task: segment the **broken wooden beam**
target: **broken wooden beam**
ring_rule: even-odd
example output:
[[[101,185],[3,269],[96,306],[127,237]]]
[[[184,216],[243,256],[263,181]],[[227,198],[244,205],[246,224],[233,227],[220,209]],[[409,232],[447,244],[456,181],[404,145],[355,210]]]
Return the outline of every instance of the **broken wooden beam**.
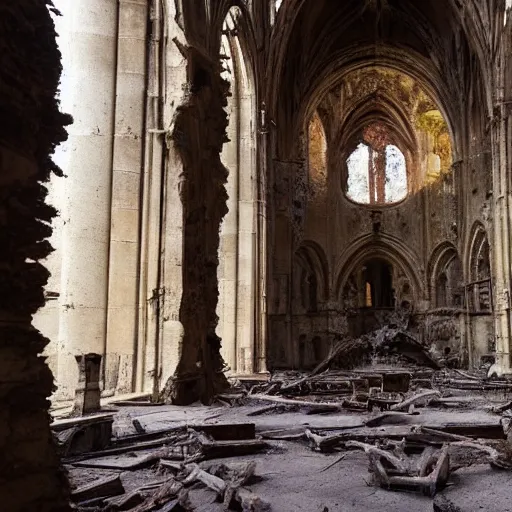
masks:
[[[274,404],[255,409],[255,410],[248,413],[245,415],[251,417],[256,416],[263,415],[269,412],[273,412],[285,410],[287,406],[286,404],[276,404],[278,403]]]
[[[196,464],[187,465],[185,469],[187,472],[186,476],[182,482],[186,485],[199,481],[218,494],[218,496],[223,498],[225,492],[227,488],[227,484],[223,479],[213,475],[203,470]]]
[[[249,395],[248,398],[264,401],[273,402],[280,404],[292,405],[301,407],[316,408],[320,408],[325,411],[325,410],[329,409],[333,412],[338,412],[342,409],[340,405],[334,403],[322,402],[316,402],[300,400],[290,399],[276,396],[260,394],[256,394],[252,395]]]
[[[431,428],[445,432],[464,436],[473,438],[492,439],[507,439],[502,426],[498,423],[446,423],[442,425],[434,426],[427,425],[426,428]]]
[[[174,427],[153,432],[131,435],[126,436],[118,439],[113,443],[113,447],[134,446],[143,442],[155,440],[155,442],[167,439],[171,436],[186,433],[188,428],[198,432],[202,432],[217,440],[233,440],[254,439],[256,435],[256,428],[255,423],[247,422],[238,423],[199,424],[190,424],[186,426],[182,426]]]
[[[210,440],[204,437],[201,437],[201,447],[202,453],[206,459],[220,458],[247,455],[259,452],[268,447],[266,442],[260,439],[253,439],[229,441],[220,441]]]
[[[183,484],[173,479],[170,479],[160,487],[156,493],[144,500],[145,501],[129,512],[145,512],[166,510],[168,512],[182,510],[193,510],[188,497],[188,490],[184,488]]]
[[[187,465],[184,469],[185,470],[183,484],[188,485],[196,481],[201,482],[216,493],[223,501],[225,510],[230,509],[230,505],[233,501],[237,502],[243,511],[250,512],[266,512],[270,511],[270,505],[264,501],[258,496],[243,487],[255,473],[256,467],[256,463],[253,461],[248,463],[240,464],[237,467],[225,464],[214,465],[205,470],[201,468],[196,464]]]
[[[130,453],[126,456],[97,458],[74,462],[72,466],[82,468],[107,469],[121,471],[131,471],[152,466],[162,457],[162,451],[156,451],[148,454],[140,454]]]
[[[110,457],[127,453],[147,450],[151,448],[161,447],[167,444],[171,444],[176,441],[177,436],[172,437],[165,437],[149,441],[137,443],[101,450],[81,454],[77,456],[64,458],[64,462],[73,464],[90,459],[95,459],[103,457]]]
[[[444,446],[441,450],[435,451],[429,450],[426,455],[421,459],[419,464],[406,456],[403,450],[403,444],[396,445],[392,452],[364,443],[350,441],[346,443],[346,447],[362,448],[368,456],[370,461],[370,468],[376,484],[385,489],[397,491],[409,491],[418,492],[431,497],[435,495],[438,491],[445,487],[449,476],[449,462],[448,447]],[[384,465],[383,461],[392,466],[392,470],[388,470]]]
[[[411,463],[403,454],[397,455],[373,445],[356,441],[348,441],[345,445],[346,448],[358,448],[364,450],[371,460],[378,458],[386,460],[389,463],[397,470],[403,473],[408,473],[411,469]]]
[[[410,406],[415,406],[420,403],[427,403],[436,398],[441,398],[441,393],[436,390],[424,390],[406,399],[401,402],[390,407],[390,411],[402,411],[409,410]]]
[[[118,474],[116,475],[96,480],[77,489],[71,492],[71,499],[76,503],[87,501],[98,498],[106,498],[123,494],[125,491],[119,476]]]
[[[386,424],[410,424],[414,419],[415,414],[411,414],[407,412],[397,411],[387,411],[368,419],[365,424],[368,427],[375,427],[380,426]]]
[[[128,511],[139,505],[144,502],[144,498],[140,492],[137,490],[127,494],[105,500],[109,508],[116,511]]]

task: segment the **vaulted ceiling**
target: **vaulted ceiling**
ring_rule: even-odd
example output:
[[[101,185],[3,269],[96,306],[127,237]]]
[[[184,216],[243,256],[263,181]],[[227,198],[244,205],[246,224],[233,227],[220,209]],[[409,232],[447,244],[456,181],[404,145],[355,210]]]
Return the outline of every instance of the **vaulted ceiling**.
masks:
[[[451,128],[455,139],[462,133],[465,122],[464,113],[478,107],[481,115],[487,115],[493,103],[488,93],[492,77],[492,50],[495,45],[493,38],[500,11],[496,4],[502,4],[502,0],[477,1],[449,0],[444,1],[386,0],[317,0],[313,2],[301,0],[284,0],[278,14],[269,60],[269,102],[278,127],[284,124],[291,129],[280,130],[281,152],[292,151],[293,141],[326,93],[342,81],[346,75],[362,68],[380,66],[404,73],[414,79],[437,104]]]

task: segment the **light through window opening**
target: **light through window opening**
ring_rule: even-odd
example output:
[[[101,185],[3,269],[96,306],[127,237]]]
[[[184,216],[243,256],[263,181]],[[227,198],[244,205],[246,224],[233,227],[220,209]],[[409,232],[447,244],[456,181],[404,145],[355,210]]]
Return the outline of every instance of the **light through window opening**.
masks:
[[[404,199],[407,195],[408,190],[406,160],[400,149],[390,141],[385,128],[380,125],[367,127],[364,134],[364,139],[351,154],[347,160],[348,175],[346,192],[348,197],[356,202],[364,204],[378,204],[395,203]]]

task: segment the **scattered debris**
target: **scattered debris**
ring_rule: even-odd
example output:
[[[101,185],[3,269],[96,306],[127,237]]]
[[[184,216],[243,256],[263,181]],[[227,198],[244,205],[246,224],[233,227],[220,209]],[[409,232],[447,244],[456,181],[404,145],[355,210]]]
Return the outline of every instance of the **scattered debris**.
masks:
[[[401,323],[397,322],[357,339],[347,338],[338,341],[324,360],[310,372],[275,372],[270,380],[251,378],[237,384],[237,389],[218,396],[216,414],[204,415],[204,422],[172,421],[162,430],[165,407],[156,412],[148,408],[146,415],[138,409],[152,404],[143,398],[115,402],[121,409],[112,428],[113,413],[56,421],[52,427],[67,466],[88,477],[73,490],[73,499],[82,512],[176,512],[194,510],[191,497],[216,500],[215,510],[270,511],[271,505],[247,485],[264,480],[256,476],[256,454],[286,452],[289,443],[308,443],[314,453],[341,453],[329,464],[316,470],[334,474],[357,449],[367,454],[373,485],[391,491],[411,491],[435,498],[434,511],[457,512],[457,507],[446,498],[435,495],[448,484],[450,476],[472,466],[512,470],[512,405],[507,394],[512,390],[512,382],[502,376],[491,380],[482,372],[443,368]],[[365,365],[373,357],[398,353],[409,364],[404,366]],[[243,417],[254,418],[253,422],[232,423],[219,420],[225,413],[243,407]],[[146,482],[139,481],[138,474],[150,475]],[[243,462],[232,462],[243,456]],[[454,485],[463,485],[459,478]]]
[[[332,463],[327,466],[320,471],[320,472],[324,472],[330,469],[345,459],[346,455],[347,454],[344,454],[339,457]]]
[[[57,440],[60,452],[62,456],[70,456],[92,451],[102,450],[110,445],[112,438],[113,413],[106,414],[105,413],[75,418],[71,418],[54,421],[51,427]]]
[[[76,502],[82,502],[100,498],[107,498],[113,496],[117,496],[124,493],[125,491],[120,479],[119,475],[108,477],[94,481],[73,491],[71,495],[72,499]]]
[[[422,391],[399,403],[390,407],[392,411],[398,411],[409,410],[411,413],[411,407],[413,407],[419,403],[426,403],[434,398],[440,398],[441,396],[440,392],[435,390],[429,390],[425,391]]]
[[[449,474],[449,462],[448,447],[444,447],[440,450],[436,450],[430,447],[425,449],[419,458],[413,459],[407,456],[404,451],[405,443],[395,444],[392,452],[367,444],[356,441],[350,441],[346,443],[346,447],[363,449],[370,459],[370,469],[375,483],[381,487],[391,490],[402,490],[418,492],[431,497],[447,485]]]

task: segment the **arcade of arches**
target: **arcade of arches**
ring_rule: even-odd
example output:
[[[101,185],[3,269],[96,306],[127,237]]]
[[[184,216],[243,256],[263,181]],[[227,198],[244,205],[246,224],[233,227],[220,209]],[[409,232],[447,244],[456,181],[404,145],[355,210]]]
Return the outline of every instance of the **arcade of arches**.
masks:
[[[337,338],[360,335],[379,327],[396,309],[406,309],[413,319],[414,333],[435,355],[450,352],[464,369],[495,363],[499,375],[511,373],[511,290],[512,21],[509,0],[312,0],[53,0],[5,0],[0,7],[0,43],[3,63],[0,69],[0,241],[0,445],[9,464],[0,467],[0,495],[19,499],[20,476],[30,474],[33,482],[22,506],[8,510],[67,510],[66,494],[48,427],[48,401],[72,398],[79,378],[75,355],[94,353],[102,355],[101,388],[104,396],[147,391],[178,404],[207,403],[228,384],[226,376],[254,375],[280,369],[309,369],[325,356]],[[15,446],[30,442],[31,457]]]

